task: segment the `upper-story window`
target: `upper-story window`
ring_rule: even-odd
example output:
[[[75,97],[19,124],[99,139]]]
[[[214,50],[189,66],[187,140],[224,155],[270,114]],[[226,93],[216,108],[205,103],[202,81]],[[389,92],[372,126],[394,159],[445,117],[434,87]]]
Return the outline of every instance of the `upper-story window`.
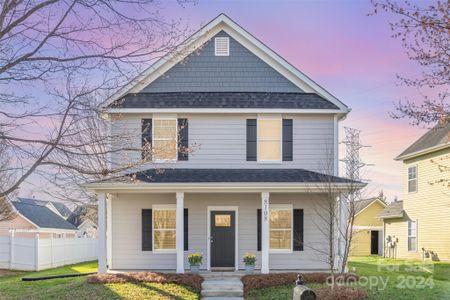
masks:
[[[281,162],[282,146],[282,118],[259,118],[257,123],[258,143],[258,161],[263,162]]]
[[[153,158],[156,162],[161,161],[177,161],[177,119],[153,119],[153,145],[152,150],[153,154]]]
[[[418,181],[417,180],[417,166],[410,166],[408,169],[408,191],[409,193],[416,192],[417,190]]]

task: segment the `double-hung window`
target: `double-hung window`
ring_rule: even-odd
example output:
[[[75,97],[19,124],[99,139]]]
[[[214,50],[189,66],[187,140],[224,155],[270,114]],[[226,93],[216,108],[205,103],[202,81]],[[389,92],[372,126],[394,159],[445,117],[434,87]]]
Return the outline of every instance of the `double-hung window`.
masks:
[[[415,252],[417,251],[417,222],[415,221],[408,221],[408,251]]]
[[[293,239],[293,210],[291,205],[272,205],[270,209],[269,229],[270,239],[269,245],[270,251],[275,252],[288,252],[292,251]]]
[[[417,187],[418,183],[417,176],[417,166],[410,166],[408,169],[408,193],[417,192]]]
[[[163,252],[174,252],[176,249],[176,206],[153,206],[153,250]]]
[[[153,157],[154,161],[159,162],[168,162],[177,160],[177,119],[153,119]]]
[[[258,155],[258,161],[263,162],[281,162],[282,146],[282,119],[275,117],[273,118],[265,117],[263,118],[258,118],[257,123],[258,149],[257,151]]]

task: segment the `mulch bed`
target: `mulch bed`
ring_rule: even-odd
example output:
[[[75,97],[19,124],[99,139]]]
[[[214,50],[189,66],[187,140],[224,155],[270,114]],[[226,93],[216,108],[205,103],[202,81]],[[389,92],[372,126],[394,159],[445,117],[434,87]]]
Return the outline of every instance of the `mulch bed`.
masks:
[[[203,282],[203,278],[201,276],[193,274],[176,274],[170,273],[148,272],[132,272],[128,273],[108,274],[100,274],[88,277],[88,282],[94,284],[117,283],[136,282],[159,283],[164,284],[171,283],[183,285],[188,286],[193,288],[197,291],[201,291],[201,283]]]
[[[298,273],[291,272],[289,273],[276,273],[268,274],[246,275],[242,277],[242,281],[244,286],[244,293],[246,293],[250,290],[255,289],[268,288],[268,287],[291,284],[294,284],[297,279]],[[330,278],[330,274],[322,272],[320,273],[307,273],[301,274],[306,284],[310,283],[314,283],[321,284],[326,283]],[[359,278],[357,275],[350,273],[343,274],[335,275],[336,280],[339,281],[343,280],[346,282],[355,282],[359,280]]]
[[[317,296],[317,299],[322,300],[360,300],[368,298],[368,293],[364,290],[356,288],[346,287],[336,287],[332,290],[329,286],[325,288],[321,288],[313,289]]]

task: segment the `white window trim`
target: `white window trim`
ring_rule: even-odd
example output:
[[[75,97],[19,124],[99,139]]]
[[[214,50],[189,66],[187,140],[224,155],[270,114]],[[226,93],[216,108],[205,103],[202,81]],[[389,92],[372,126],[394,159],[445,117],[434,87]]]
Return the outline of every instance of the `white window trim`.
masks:
[[[163,254],[171,253],[176,254],[176,245],[174,249],[155,249],[155,233],[154,222],[155,210],[172,210],[176,211],[176,204],[167,204],[165,205],[152,205],[152,246],[153,244],[152,251],[154,253],[165,253]],[[175,230],[175,238],[177,238],[176,235],[176,226],[175,229],[168,229],[171,230]],[[157,229],[160,230],[166,230],[164,229]]]
[[[408,194],[418,193],[418,186],[419,182],[418,181],[418,165],[409,165],[407,169],[407,190]],[[416,176],[414,180],[416,181],[416,187],[414,191],[409,191],[409,185],[412,180],[409,179],[409,172],[410,168],[415,168],[415,172]]]
[[[270,210],[274,209],[274,210],[278,209],[279,210],[290,210],[291,212],[291,242],[290,249],[271,249],[270,246],[270,231],[271,233],[270,224],[270,219],[269,222],[269,254],[289,254],[293,253],[293,225],[294,221],[293,206],[292,204],[271,204],[269,207],[269,219],[270,217]]]
[[[257,163],[262,164],[278,164],[282,163],[282,157],[283,155],[282,150],[283,138],[283,134],[282,129],[283,131],[283,125],[282,127],[283,121],[282,116],[264,116],[258,115],[257,118]],[[261,151],[260,150],[259,144],[260,140],[259,133],[260,132],[259,127],[259,121],[261,120],[278,120],[280,124],[280,140],[279,144],[280,152],[280,156],[278,160],[261,160],[260,155]]]
[[[407,224],[407,247],[408,252],[415,253],[417,252],[418,244],[418,237],[417,239],[418,233],[418,224],[417,220],[409,220]],[[409,224],[412,222],[414,222],[415,226],[415,235],[410,235],[409,230]],[[415,238],[415,250],[410,250],[409,247],[409,238]]]
[[[216,56],[229,56],[230,54],[230,41],[229,37],[215,37],[214,41],[215,55]],[[226,53],[220,53],[219,54],[217,45],[219,40],[221,40],[226,41],[227,45]]]
[[[158,120],[175,120],[176,138],[175,136],[176,146],[175,159],[163,160],[159,159],[155,159],[155,156],[152,152],[152,159],[153,163],[176,163],[178,160],[178,119],[173,117],[155,117],[157,118],[152,118],[152,148],[155,143],[155,121]],[[159,141],[164,140],[169,140],[167,139],[158,139]]]

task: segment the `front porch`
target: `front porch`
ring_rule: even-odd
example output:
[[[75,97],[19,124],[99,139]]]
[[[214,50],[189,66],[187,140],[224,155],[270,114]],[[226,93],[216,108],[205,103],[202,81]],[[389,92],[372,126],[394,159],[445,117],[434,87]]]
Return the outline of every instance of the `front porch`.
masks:
[[[235,271],[238,275],[242,274],[245,267],[241,258],[247,251],[257,256],[256,273],[283,272],[290,271],[315,272],[326,271],[328,267],[324,253],[328,247],[327,238],[321,230],[326,225],[320,211],[328,197],[322,191],[291,191],[283,192],[279,190],[258,192],[251,190],[246,192],[233,190],[214,192],[209,191],[169,192],[157,190],[143,192],[138,189],[131,191],[112,191],[108,193],[98,193],[99,201],[99,273],[109,270],[113,272],[130,270],[137,271],[147,270],[183,273],[189,270],[188,255],[195,252],[203,253],[203,262],[200,267],[202,274],[207,274],[227,259],[219,255],[232,256],[232,262],[225,267]],[[161,241],[155,241],[155,228],[151,229],[152,243],[151,248],[144,248],[145,230],[143,220],[143,211],[152,210],[151,226],[155,221],[155,212],[160,209],[173,210],[176,219],[173,230],[175,237],[172,248],[169,239],[162,248]],[[289,219],[281,235],[274,228],[271,235],[269,212],[275,209],[285,210]],[[234,227],[233,235],[217,233],[222,237],[222,241],[212,237],[215,221],[226,222],[220,226]],[[226,251],[214,250],[214,243],[220,243]],[[302,211],[301,225],[294,215]],[[216,274],[231,274],[220,271]],[[303,247],[297,247],[300,241]],[[218,212],[219,218],[214,219]]]

